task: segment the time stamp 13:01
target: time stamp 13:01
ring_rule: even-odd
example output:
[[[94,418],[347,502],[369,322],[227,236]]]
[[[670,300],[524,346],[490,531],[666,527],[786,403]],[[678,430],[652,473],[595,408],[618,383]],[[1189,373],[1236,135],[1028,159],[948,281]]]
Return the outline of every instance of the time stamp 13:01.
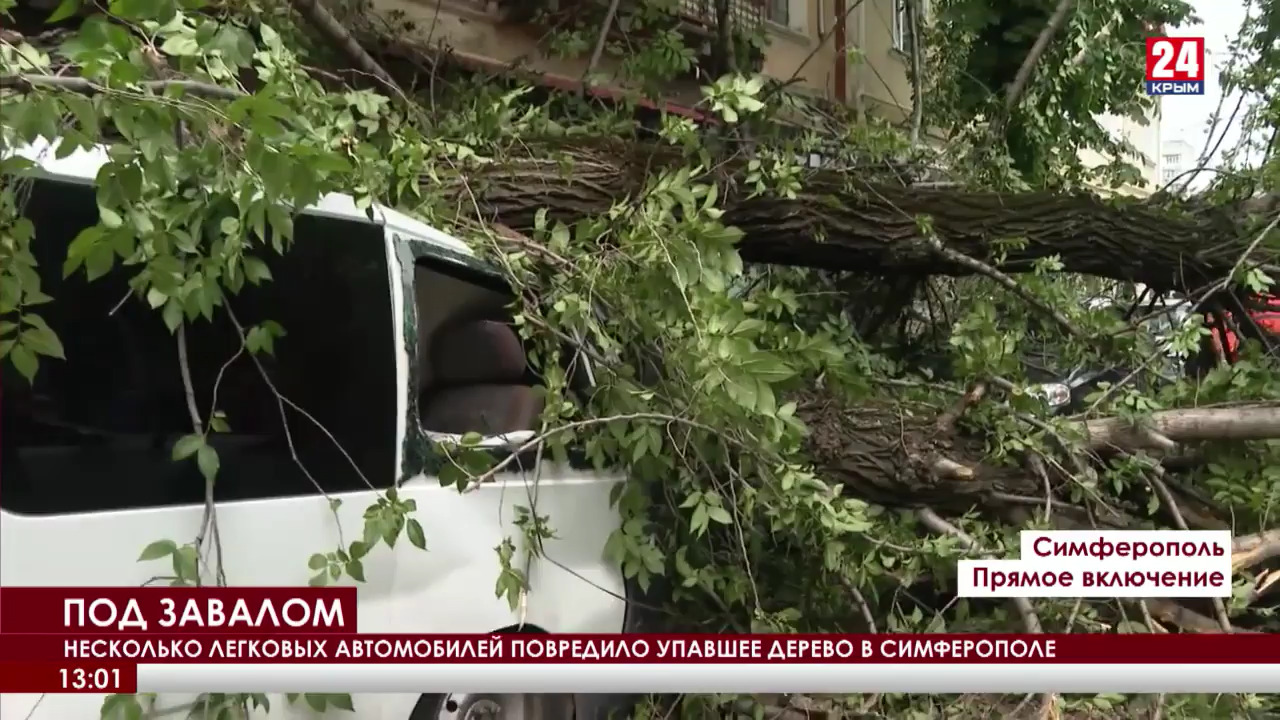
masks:
[[[69,667],[63,666],[57,668],[57,686],[64,692],[87,692],[104,693],[121,692],[130,679],[124,677],[120,668],[116,667]]]

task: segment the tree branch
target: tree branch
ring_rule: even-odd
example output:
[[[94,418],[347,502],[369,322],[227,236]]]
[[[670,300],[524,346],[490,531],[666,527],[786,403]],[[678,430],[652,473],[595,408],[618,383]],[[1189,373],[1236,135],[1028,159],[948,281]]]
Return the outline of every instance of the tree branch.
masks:
[[[976,550],[980,549],[975,539],[954,525],[942,518],[929,507],[918,509],[917,516],[925,526],[937,533],[955,537],[962,544],[968,548]],[[1043,628],[1037,615],[1027,598],[1016,597],[1011,600],[1022,619],[1025,628],[1028,633],[1038,634],[1043,632]]]
[[[1011,115],[1026,89],[1037,64],[1046,51],[1054,35],[1065,25],[1075,0],[1060,0],[1054,12],[1046,26],[1041,32],[1019,69],[1007,93],[1004,111],[1005,117]]]
[[[292,6],[312,26],[344,54],[355,66],[359,70],[375,78],[384,89],[392,95],[407,100],[407,96],[392,77],[360,44],[350,32],[319,0],[290,0]]]
[[[1152,472],[1147,474],[1147,479],[1153,489],[1168,509],[1179,529],[1185,531],[1190,529],[1181,512],[1174,497],[1160,476],[1162,470],[1157,466]],[[1224,602],[1218,597],[1213,597],[1212,602],[1218,622],[1224,632],[1232,634],[1233,630]]]
[[[1153,414],[1145,425],[1138,427],[1121,418],[1108,418],[1086,421],[1084,427],[1090,448],[1100,449],[1108,446],[1127,449],[1146,448],[1159,449],[1163,443],[1153,440],[1152,430],[1160,437],[1177,442],[1190,442],[1212,440],[1242,441],[1280,438],[1280,406],[1260,405],[1258,406],[1218,408],[1194,408],[1162,411]]]
[[[923,95],[922,56],[920,32],[921,22],[921,0],[906,0],[906,9],[911,37],[911,68],[913,88],[913,100],[910,138],[913,146],[919,143],[923,122]]]
[[[1076,328],[1062,313],[1033,294],[1007,274],[977,259],[951,249],[944,246],[936,236],[930,235],[926,239],[936,253],[949,261],[968,268],[995,281],[1051,319],[1072,337],[1085,342],[1090,342],[1092,338]]]
[[[612,28],[615,16],[619,6],[620,0],[612,0],[607,10],[605,17],[599,30],[598,36],[590,59],[583,73],[581,90],[585,92],[589,84],[591,75],[595,70],[601,59],[606,43],[608,34]]]
[[[15,75],[0,76],[0,89],[14,89],[25,92],[40,88],[54,88],[85,95],[102,94],[113,92],[126,92],[127,88],[112,88],[98,84],[81,77],[45,75],[41,74],[19,74]],[[237,89],[191,80],[171,79],[139,82],[136,87],[158,93],[162,93],[169,89],[181,89],[188,94],[205,98],[231,101],[244,97],[244,93]]]

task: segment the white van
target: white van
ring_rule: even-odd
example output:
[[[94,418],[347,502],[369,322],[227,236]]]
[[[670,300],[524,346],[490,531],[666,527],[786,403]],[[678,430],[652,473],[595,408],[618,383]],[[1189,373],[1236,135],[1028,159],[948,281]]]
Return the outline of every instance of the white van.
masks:
[[[347,196],[330,195],[295,218],[295,244],[285,255],[266,258],[274,279],[233,297],[235,312],[245,327],[271,319],[287,332],[263,362],[279,392],[312,415],[324,429],[278,401],[246,354],[237,358],[239,339],[224,313],[188,324],[188,357],[200,413],[207,418],[214,380],[222,372],[218,396],[231,430],[210,435],[222,461],[215,492],[226,579],[233,586],[306,585],[313,574],[308,559],[361,537],[364,511],[386,487],[415,500],[428,551],[401,538],[392,550],[380,544],[364,560],[365,583],[359,584],[359,628],[374,633],[519,632],[614,633],[627,629],[627,587],[619,568],[603,558],[606,540],[620,523],[609,496],[619,477],[568,466],[523,457],[487,485],[465,493],[440,485],[430,435],[479,432],[500,452],[531,437],[542,406],[520,340],[506,321],[509,299],[502,281],[458,240],[395,211],[375,207],[370,217]],[[170,573],[166,562],[137,562],[141,549],[158,539],[192,543],[203,519],[203,480],[192,462],[171,461],[172,444],[191,429],[174,336],[148,305],[129,295],[126,283],[135,265],[88,282],[82,269],[63,280],[61,269],[70,239],[98,220],[93,183],[107,156],[103,149],[56,158],[50,145],[19,150],[39,165],[25,212],[37,229],[33,244],[45,292],[56,299],[38,310],[65,345],[66,361],[43,359],[33,386],[0,361],[0,586],[140,586]],[[574,718],[600,717],[603,697],[489,696],[354,695],[355,719],[372,720]],[[520,505],[546,517],[555,534],[528,568],[529,590],[517,607],[494,594],[499,568],[495,548],[510,538],[522,559],[526,536],[516,524]],[[103,697],[86,695],[0,696],[0,717],[57,720],[98,718]],[[318,717],[304,704],[273,698],[270,718]],[[190,697],[161,697],[157,716],[188,717]],[[328,710],[323,716],[353,718],[352,712]]]

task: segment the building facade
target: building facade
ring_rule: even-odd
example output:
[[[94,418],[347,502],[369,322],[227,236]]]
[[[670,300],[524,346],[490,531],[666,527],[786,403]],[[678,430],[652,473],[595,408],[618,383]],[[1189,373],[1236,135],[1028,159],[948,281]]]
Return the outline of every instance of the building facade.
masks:
[[[1166,184],[1177,180],[1189,170],[1196,166],[1198,151],[1188,142],[1181,138],[1172,138],[1161,144],[1161,183]]]
[[[733,21],[763,29],[769,41],[759,64],[761,73],[788,84],[788,89],[895,121],[905,120],[911,111],[913,91],[909,77],[912,41],[905,0],[728,0]],[[602,15],[610,0],[376,0],[379,9],[395,13],[412,24],[410,40],[428,47],[447,48],[458,61],[484,71],[517,67],[533,73],[546,85],[576,90],[581,87],[589,64],[590,48],[574,57],[557,57],[547,51],[545,39],[556,18]],[[1137,162],[1143,180],[1119,191],[1144,196],[1159,187],[1160,124],[1157,114],[1144,123],[1125,118],[1100,118],[1113,134],[1125,137],[1143,156]],[[686,38],[712,37],[717,0],[677,0]],[[688,114],[701,97],[699,87],[710,79],[696,72],[666,88],[667,109]],[[592,93],[608,96],[626,90],[626,83],[615,61],[603,56],[592,72]],[[1084,158],[1093,165],[1106,162],[1105,157]],[[920,0],[927,17],[930,0]]]
[[[768,39],[761,68],[763,74],[791,84],[792,89],[823,99],[901,114],[911,105],[911,88],[908,78],[910,35],[905,25],[904,0],[729,0],[734,20],[764,28]],[[511,9],[518,6],[534,7],[549,14],[578,12],[583,6],[608,7],[608,0],[526,0],[520,3],[495,0],[377,0],[377,7],[410,22],[409,39],[424,46],[448,48],[460,62],[487,69],[519,67],[542,76],[548,85],[581,85],[591,52],[570,58],[554,57],[543,44],[548,28]],[[680,13],[691,33],[712,31],[717,0],[679,0]],[[593,70],[594,82],[602,91],[626,86],[616,65],[606,57]],[[695,102],[699,96],[697,89],[707,78],[691,77],[684,88],[677,82],[670,92],[672,103]],[[858,58],[854,62],[840,48],[848,48]]]
[[[1130,164],[1138,169],[1139,179],[1135,182],[1127,183],[1118,188],[1097,188],[1104,191],[1142,197],[1148,196],[1162,187],[1161,172],[1162,147],[1160,103],[1156,103],[1154,110],[1147,116],[1140,119],[1110,115],[1097,116],[1098,123],[1111,134],[1112,140],[1127,142],[1138,155],[1124,158]],[[1092,151],[1083,151],[1082,160],[1089,166],[1097,166],[1110,162],[1110,158]]]

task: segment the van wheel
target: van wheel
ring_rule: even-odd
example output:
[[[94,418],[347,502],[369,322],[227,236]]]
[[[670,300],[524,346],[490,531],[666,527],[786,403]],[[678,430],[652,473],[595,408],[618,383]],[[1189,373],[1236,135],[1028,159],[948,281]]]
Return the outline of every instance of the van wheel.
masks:
[[[575,706],[573,695],[468,694],[455,693],[444,695],[423,695],[415,706],[408,720],[575,720]]]

